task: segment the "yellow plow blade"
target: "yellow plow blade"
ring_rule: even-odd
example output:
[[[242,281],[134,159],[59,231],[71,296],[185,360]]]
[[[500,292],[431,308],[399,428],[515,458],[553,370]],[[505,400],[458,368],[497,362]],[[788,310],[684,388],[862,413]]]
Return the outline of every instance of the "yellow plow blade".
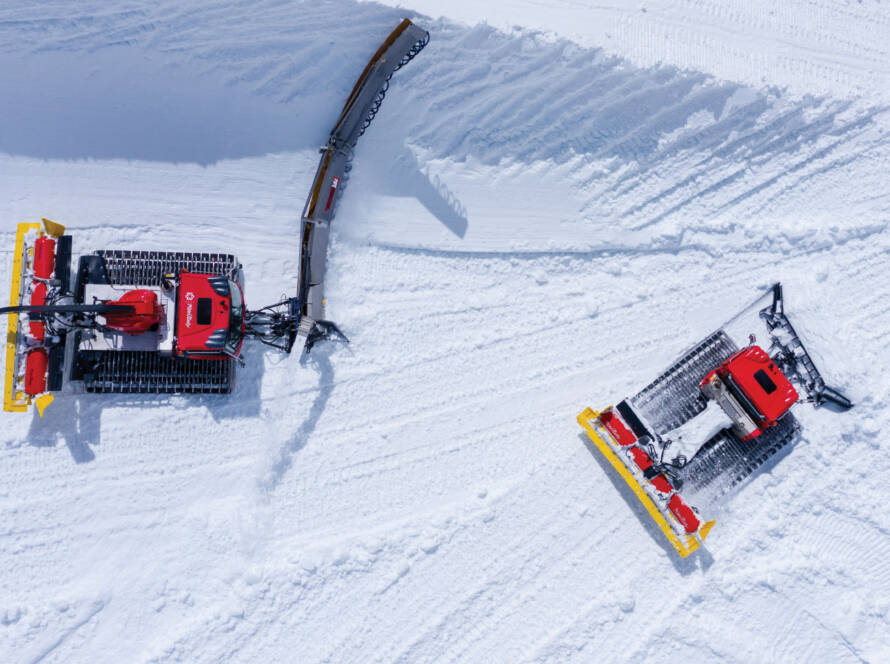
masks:
[[[11,412],[26,412],[31,402],[30,398],[17,387],[15,377],[17,341],[19,322],[17,314],[9,314],[7,320],[7,334],[4,391],[4,411]],[[12,270],[10,297],[10,306],[16,306],[20,305],[23,272],[27,267],[27,262],[31,257],[25,255],[25,239],[28,234],[34,232],[40,232],[42,226],[37,223],[19,223],[17,229]]]
[[[699,539],[691,535],[681,538],[674,530],[666,517],[634,476],[617,456],[611,447],[599,434],[594,423],[599,416],[598,412],[587,408],[576,417],[578,421],[596,447],[609,463],[627,484],[660,529],[664,534],[681,557],[686,557],[700,547]],[[703,541],[716,521],[708,521],[699,528],[698,535]]]

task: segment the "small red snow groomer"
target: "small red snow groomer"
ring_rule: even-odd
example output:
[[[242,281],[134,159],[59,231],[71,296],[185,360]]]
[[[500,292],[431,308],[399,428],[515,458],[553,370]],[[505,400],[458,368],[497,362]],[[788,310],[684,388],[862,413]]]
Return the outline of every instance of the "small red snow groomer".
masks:
[[[56,393],[230,393],[234,385],[235,369],[245,338],[251,338],[289,353],[299,338],[307,353],[315,342],[332,337],[347,340],[334,323],[325,320],[323,286],[330,224],[350,169],[354,146],[378,112],[393,74],[424,48],[430,35],[405,18],[382,44],[360,75],[324,147],[300,223],[300,261],[296,296],[257,310],[248,310],[244,301],[242,268],[235,256],[222,253],[104,250],[81,256],[72,270],[72,239],[63,226],[51,221],[18,224],[14,255],[10,306],[0,310],[9,315],[4,390],[4,411],[25,411],[34,404],[41,415]]]
[[[709,505],[748,478],[755,470],[795,438],[800,426],[790,411],[794,405],[804,400],[816,406],[827,404],[841,411],[853,406],[838,390],[828,387],[785,313],[782,288],[777,282],[766,296],[689,350],[655,380],[638,393],[600,412],[587,408],[577,418],[596,447],[623,478],[679,554],[684,557],[698,548],[716,522],[701,515]],[[768,341],[764,347],[757,345],[744,312],[756,311],[766,330]],[[748,333],[748,345],[740,348],[733,337]],[[677,453],[671,458],[666,455],[673,445]]]

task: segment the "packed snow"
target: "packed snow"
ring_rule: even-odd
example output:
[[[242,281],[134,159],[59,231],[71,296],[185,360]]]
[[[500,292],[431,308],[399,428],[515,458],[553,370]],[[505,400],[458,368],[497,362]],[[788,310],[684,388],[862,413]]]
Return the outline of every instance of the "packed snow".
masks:
[[[367,57],[404,15],[431,31],[428,48],[395,76],[378,118],[361,140],[335,222],[328,261],[327,308],[352,342],[317,346],[308,357],[283,356],[251,344],[234,393],[226,397],[60,396],[44,415],[0,414],[0,662],[311,662],[890,661],[890,518],[888,514],[890,357],[890,9],[881,2],[662,0],[633,3],[598,0],[392,1],[391,5],[345,0],[11,2],[0,9],[0,292],[8,293],[15,223],[48,217],[68,226],[78,253],[105,247],[236,252],[244,266],[248,305],[266,305],[296,290],[299,216],[326,136]],[[577,426],[576,413],[609,405],[646,384],[679,353],[777,282],[783,281],[790,316],[828,379],[857,403],[847,414],[798,407],[803,434],[795,446],[724,504],[703,550],[681,560]]]

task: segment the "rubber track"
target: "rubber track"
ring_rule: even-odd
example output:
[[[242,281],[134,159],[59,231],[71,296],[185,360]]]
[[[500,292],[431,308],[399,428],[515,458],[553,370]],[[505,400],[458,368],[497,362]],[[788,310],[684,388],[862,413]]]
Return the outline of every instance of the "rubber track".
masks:
[[[166,273],[178,273],[181,269],[196,273],[229,276],[239,267],[237,259],[234,255],[215,253],[143,251],[125,250],[100,250],[95,253],[104,259],[105,270],[110,283],[116,285],[149,286],[159,286]]]
[[[84,375],[84,390],[93,393],[135,393],[168,394],[180,393],[225,394],[231,392],[234,384],[234,362],[230,360],[204,360],[164,357],[155,352],[143,351],[81,351],[78,355],[79,362],[90,367],[90,371]]]
[[[700,342],[667,370],[642,390],[630,399],[635,410],[657,434],[663,435],[680,426],[705,410],[706,402],[699,389],[698,385],[704,376],[739,349],[723,330],[718,330]]]
[[[683,493],[690,496],[706,497],[709,501],[725,494],[748,478],[771,457],[788,444],[795,436],[800,427],[789,412],[777,422],[775,426],[765,431],[758,437],[748,441],[741,441],[727,429],[721,430],[705,443],[682,470]]]

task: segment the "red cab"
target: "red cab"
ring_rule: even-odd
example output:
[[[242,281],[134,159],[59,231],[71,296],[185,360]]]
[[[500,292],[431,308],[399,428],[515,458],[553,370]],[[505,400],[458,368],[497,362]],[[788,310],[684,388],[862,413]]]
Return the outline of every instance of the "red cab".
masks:
[[[222,276],[191,273],[182,270],[179,277],[177,299],[176,328],[176,353],[180,355],[213,357],[238,356],[243,339],[243,297],[239,283]]]

